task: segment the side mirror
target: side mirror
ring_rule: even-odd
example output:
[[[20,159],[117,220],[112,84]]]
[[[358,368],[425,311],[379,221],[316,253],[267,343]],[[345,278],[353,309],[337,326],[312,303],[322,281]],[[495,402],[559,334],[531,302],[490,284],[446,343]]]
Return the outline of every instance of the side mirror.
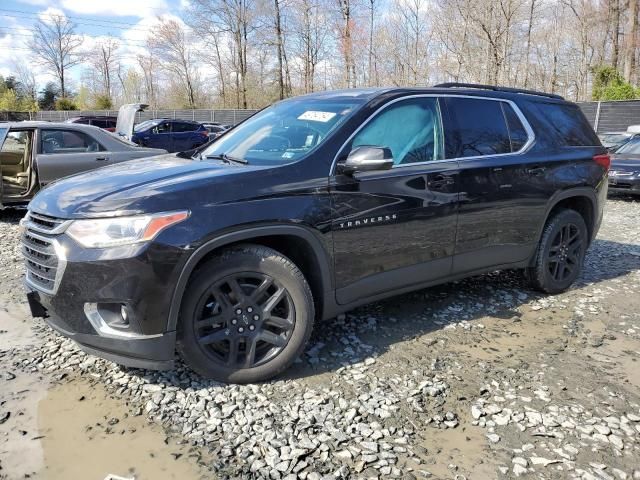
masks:
[[[392,168],[394,162],[392,153],[389,147],[369,146],[358,146],[350,152],[345,162],[339,165],[340,173],[350,174],[360,172],[382,170],[387,170]]]

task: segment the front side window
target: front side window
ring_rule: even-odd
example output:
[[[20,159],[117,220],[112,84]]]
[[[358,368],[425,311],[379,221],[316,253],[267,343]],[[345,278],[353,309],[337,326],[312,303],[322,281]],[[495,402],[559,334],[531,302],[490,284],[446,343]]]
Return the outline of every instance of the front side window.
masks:
[[[81,153],[102,151],[105,149],[93,138],[83,132],[68,130],[48,130],[44,129],[41,133],[41,149],[42,153],[47,154]]]
[[[392,152],[395,165],[402,165],[425,162],[443,159],[443,135],[441,125],[438,99],[431,97],[405,99],[394,103],[378,114],[361,129],[352,140],[351,149],[360,146],[369,146],[388,147]]]
[[[452,132],[448,132],[448,137],[454,151],[454,157],[468,157],[503,154],[512,152],[510,137],[502,107],[500,101],[458,97],[447,98],[447,105],[454,122]]]
[[[170,122],[161,122],[154,127],[153,126],[152,133],[154,134],[158,134],[171,133],[171,126]]]
[[[356,97],[330,99],[326,98],[311,99],[300,97],[280,102],[254,115],[223,136],[202,152],[201,158],[215,158],[224,155],[246,161],[250,164],[263,165],[279,165],[299,160],[321,145],[336,128],[340,125],[362,104],[363,100]]]

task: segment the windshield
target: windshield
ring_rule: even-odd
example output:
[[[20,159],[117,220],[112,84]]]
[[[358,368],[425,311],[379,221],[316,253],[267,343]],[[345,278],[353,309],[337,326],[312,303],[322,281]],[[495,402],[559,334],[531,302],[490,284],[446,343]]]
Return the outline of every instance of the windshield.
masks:
[[[630,141],[616,150],[616,154],[622,153],[633,154],[640,154],[640,138],[637,138]]]
[[[360,105],[360,101],[352,98],[335,100],[299,98],[278,103],[258,113],[227,133],[202,152],[202,158],[220,156],[241,159],[251,164],[264,165],[278,165],[298,160],[319,146],[327,137],[334,130]]]
[[[604,144],[608,144],[613,145],[622,143],[627,141],[630,135],[622,133],[620,134],[615,133],[611,134],[603,134],[601,137],[601,142]]]
[[[134,131],[137,132],[146,130],[151,127],[161,122],[158,120],[147,120],[138,124],[134,127]]]

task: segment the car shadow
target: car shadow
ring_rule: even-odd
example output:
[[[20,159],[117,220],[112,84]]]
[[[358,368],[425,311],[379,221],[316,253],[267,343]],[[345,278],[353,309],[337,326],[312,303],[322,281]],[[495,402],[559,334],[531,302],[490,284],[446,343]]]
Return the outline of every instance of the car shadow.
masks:
[[[316,377],[362,361],[368,357],[381,355],[397,343],[416,338],[445,328],[487,316],[509,319],[519,316],[518,307],[526,303],[543,303],[548,296],[530,289],[521,271],[498,271],[401,295],[360,307],[336,318],[316,323],[310,342],[304,353],[289,369],[272,381],[300,380],[311,381]],[[593,242],[586,256],[583,273],[571,290],[578,290],[640,270],[640,245],[598,239]],[[187,368],[178,360],[178,368],[171,372],[153,372],[138,370],[128,371],[145,377],[147,381],[163,383],[180,388],[205,388],[223,385],[218,382],[203,379],[192,373],[186,373]]]

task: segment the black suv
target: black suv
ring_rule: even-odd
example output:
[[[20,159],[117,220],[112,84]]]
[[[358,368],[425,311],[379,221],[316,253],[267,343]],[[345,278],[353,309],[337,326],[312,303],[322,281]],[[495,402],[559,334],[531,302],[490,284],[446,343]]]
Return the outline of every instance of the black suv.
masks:
[[[586,250],[598,231],[606,197],[609,156],[578,107],[560,97],[535,92],[477,85],[446,84],[424,89],[359,89],[317,93],[282,101],[256,114],[188,160],[169,155],[111,166],[56,182],[36,195],[22,224],[28,298],[34,316],[44,316],[53,328],[78,342],[84,350],[125,365],[157,369],[173,367],[176,348],[188,365],[204,376],[228,382],[255,382],[283,372],[303,350],[314,324],[365,303],[404,292],[498,269],[524,269],[534,288],[550,293],[563,292],[579,276]]]

